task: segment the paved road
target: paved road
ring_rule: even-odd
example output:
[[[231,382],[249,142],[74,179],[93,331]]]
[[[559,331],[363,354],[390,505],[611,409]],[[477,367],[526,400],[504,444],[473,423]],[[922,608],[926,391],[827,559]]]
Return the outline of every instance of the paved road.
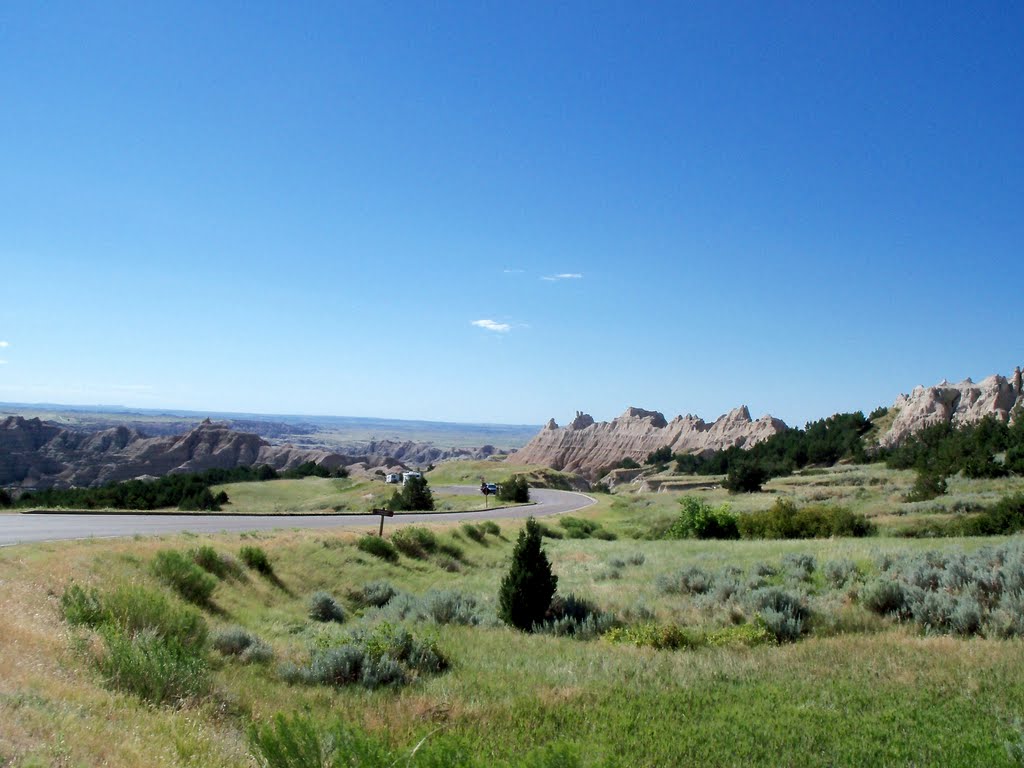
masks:
[[[186,531],[201,533],[235,532],[281,528],[311,528],[353,527],[376,531],[381,519],[375,515],[332,515],[310,516],[266,515],[257,516],[235,515],[202,515],[72,514],[0,514],[0,547],[20,543],[66,539],[99,538],[175,533]],[[500,508],[467,512],[404,514],[386,520],[385,528],[412,523],[493,519],[508,519],[559,514],[580,509],[595,503],[594,499],[579,493],[542,489],[531,489],[531,499],[537,503],[523,507]],[[433,489],[438,493],[479,494],[479,488],[467,486],[448,486]]]

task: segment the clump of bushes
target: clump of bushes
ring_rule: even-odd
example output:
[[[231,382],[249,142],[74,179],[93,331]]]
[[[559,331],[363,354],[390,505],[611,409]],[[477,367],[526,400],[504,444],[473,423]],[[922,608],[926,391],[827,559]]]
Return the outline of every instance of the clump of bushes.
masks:
[[[700,643],[698,632],[685,629],[674,624],[665,624],[645,623],[640,625],[621,627],[614,627],[604,634],[605,639],[614,643],[626,643],[642,647],[649,647],[660,650],[674,650],[682,648],[694,648],[699,647]]]
[[[371,689],[386,686],[399,687],[422,675],[439,674],[448,668],[449,662],[432,641],[416,637],[404,627],[383,623],[371,630],[361,629],[355,631],[340,645],[314,650],[308,666],[284,665],[280,671],[285,681],[312,684],[342,686],[358,684]]]
[[[559,530],[543,523],[538,523],[538,529],[540,532],[542,537],[551,539],[560,540],[565,538],[565,535]]]
[[[162,638],[173,638],[180,644],[189,648],[202,648],[207,640],[208,630],[206,621],[198,611],[171,600],[159,593],[137,585],[123,586],[111,592],[101,593],[94,588],[87,589],[72,583],[64,592],[60,599],[62,614],[69,624],[97,629],[111,626],[130,635],[148,631]]]
[[[345,620],[345,614],[341,605],[337,602],[333,596],[326,592],[318,591],[311,596],[309,601],[308,614],[312,620],[320,622],[332,622],[343,623]]]
[[[779,642],[795,642],[804,632],[811,614],[804,598],[787,592],[777,587],[766,587],[750,593],[750,604],[758,613],[765,626]]]
[[[615,534],[605,529],[596,521],[570,516],[564,516],[559,519],[560,526],[565,529],[567,537],[571,539],[585,539],[594,538],[604,540],[616,540]]]
[[[172,602],[159,593],[134,585],[122,587],[110,594],[72,584],[61,596],[61,609],[66,621],[73,625],[89,627],[98,631],[105,645],[93,660],[109,688],[133,694],[154,704],[176,704],[204,695],[211,687],[205,655],[205,646],[208,632],[205,620],[195,609]]]
[[[862,576],[860,569],[854,562],[848,559],[826,561],[823,571],[827,584],[834,589],[841,589],[846,586],[852,584]]]
[[[434,511],[434,500],[426,479],[422,477],[409,477],[404,481],[401,491],[396,490],[387,504],[388,509],[395,511]]]
[[[212,647],[224,656],[237,658],[244,663],[264,663],[273,659],[273,652],[269,645],[256,636],[241,627],[234,627],[222,631],[215,634],[212,640]]]
[[[668,594],[698,595],[703,594],[711,590],[714,584],[714,579],[710,574],[696,567],[688,567],[672,573],[659,576],[656,581],[657,588],[662,592]]]
[[[771,508],[746,514],[738,518],[738,529],[741,536],[748,539],[806,539],[839,536],[861,537],[875,534],[878,530],[864,515],[853,513],[840,507],[824,505],[810,505],[799,509],[790,499],[778,499]]]
[[[348,595],[349,599],[359,607],[382,607],[398,594],[398,590],[387,581],[380,580],[366,583],[361,589],[350,591]]]
[[[398,561],[399,557],[398,551],[394,545],[386,539],[371,535],[365,535],[358,540],[357,547],[359,550],[388,562],[394,563]]]
[[[484,625],[490,626],[498,623],[494,611],[482,605],[475,596],[454,590],[431,590],[421,596],[403,594],[396,596],[386,604],[385,614],[397,620],[428,621],[439,625],[452,624],[469,626]]]
[[[988,637],[1016,637],[1024,634],[1024,546],[1015,545],[982,549],[972,554],[935,552],[891,558],[883,575],[869,582],[860,592],[859,599],[865,607],[877,614],[915,623],[931,634],[981,635]]]
[[[243,563],[249,568],[265,576],[273,576],[274,572],[273,567],[266,552],[261,547],[255,546],[243,546],[240,551],[240,557]]]
[[[157,552],[151,567],[155,576],[176,591],[184,599],[198,605],[207,605],[217,584],[217,579],[198,566],[192,559],[175,550],[162,550]]]
[[[106,648],[96,659],[97,666],[107,685],[113,689],[127,692],[152,703],[178,705],[207,693],[211,686],[207,663],[203,656],[172,638],[161,637],[150,630],[129,634],[108,627],[102,634]]]
[[[799,553],[790,553],[783,556],[781,563],[782,568],[789,577],[797,581],[809,581],[817,569],[817,560],[811,555]]]
[[[702,539],[738,539],[740,535],[735,514],[730,511],[727,504],[714,509],[705,501],[688,495],[680,500],[681,508],[679,516],[666,533],[666,538],[679,539],[689,538]]]
[[[461,533],[477,543],[486,544],[486,535],[492,535],[496,537],[500,537],[501,533],[500,527],[492,521],[483,521],[479,523],[464,522],[460,527]],[[462,551],[452,545],[439,542],[439,551],[453,556],[461,557]],[[449,550],[455,549],[455,553]]]
[[[396,531],[391,538],[391,542],[399,552],[415,559],[424,559],[438,550],[438,541],[436,535],[428,529],[420,526],[404,526]]]
[[[763,485],[771,476],[770,471],[751,460],[730,464],[725,478],[721,486],[731,493],[756,493],[761,491]]]
[[[775,643],[775,637],[769,630],[762,620],[705,631],[669,624],[645,623],[629,627],[616,627],[603,634],[604,639],[614,643],[625,643],[662,650],[694,649],[704,647],[752,647]]]
[[[530,500],[530,495],[529,486],[525,477],[521,475],[513,475],[510,479],[499,485],[498,498],[500,500],[515,503],[528,503]]]
[[[960,515],[945,521],[924,521],[913,526],[906,527],[899,532],[902,536],[919,538],[924,537],[944,537],[1010,535],[1024,530],[1024,494],[1018,494],[1004,498],[979,514],[969,515]]]
[[[610,613],[601,610],[592,602],[571,593],[563,597],[558,595],[553,598],[543,621],[534,625],[532,629],[534,633],[548,634],[556,636],[567,636],[583,640],[593,639],[607,632],[615,623],[615,617]]]
[[[199,567],[220,579],[240,579],[244,577],[244,572],[238,562],[228,555],[219,553],[211,546],[203,545],[190,551],[189,556]]]

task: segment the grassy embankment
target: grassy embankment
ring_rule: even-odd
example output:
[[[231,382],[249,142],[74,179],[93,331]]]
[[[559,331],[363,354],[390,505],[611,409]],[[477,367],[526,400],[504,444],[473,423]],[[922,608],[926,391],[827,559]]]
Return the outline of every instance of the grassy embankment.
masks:
[[[294,532],[245,536],[177,537],[19,546],[0,551],[3,621],[0,625],[0,759],[15,765],[254,765],[246,728],[269,722],[276,712],[302,713],[324,726],[339,718],[406,758],[423,738],[427,740],[410,765],[432,757],[450,763],[459,747],[478,764],[599,765],[869,765],[888,764],[1011,765],[1010,746],[1023,738],[1017,719],[1024,711],[1024,646],[1021,641],[928,634],[918,624],[877,616],[862,605],[857,593],[878,574],[880,555],[938,550],[967,552],[1020,539],[909,541],[892,538],[788,542],[649,541],[628,537],[648,530],[675,505],[670,494],[644,494],[633,499],[605,497],[584,515],[619,535],[616,540],[578,539],[545,540],[561,591],[586,597],[630,627],[652,622],[714,631],[756,618],[748,606],[718,601],[713,592],[682,594],[663,586],[682,569],[697,568],[719,583],[733,577],[745,583],[764,570],[766,583],[802,591],[813,615],[796,643],[662,650],[609,642],[517,633],[494,623],[496,593],[519,524],[507,523],[478,542],[457,525],[432,527],[450,555],[401,556],[391,564],[358,549],[353,533]],[[219,580],[204,614],[212,632],[241,626],[273,648],[273,662],[245,664],[204,648],[212,682],[208,690],[175,706],[149,704],[105,681],[92,660],[106,653],[100,633],[64,622],[59,597],[73,580],[110,595],[126,585],[141,585],[182,606],[183,602],[151,572],[157,550],[187,551],[204,544],[235,557],[242,546],[259,545],[271,556],[275,580],[256,574]],[[362,608],[355,597],[364,586],[381,579],[419,599],[431,589],[453,590],[472,600],[479,627],[407,620],[413,633],[433,639],[452,664],[444,674],[421,676],[401,689],[314,685],[282,680],[280,663],[308,664],[310,648],[338,643],[354,628],[396,619],[387,609]],[[319,589],[335,596],[347,616],[344,624],[320,624],[307,617],[309,597]],[[860,574],[838,590],[826,581],[826,562],[853,562]],[[819,567],[796,587],[784,557],[811,554]]]
[[[891,470],[882,465],[840,465],[825,469],[811,469],[786,477],[775,478],[765,483],[763,494],[731,494],[720,487],[722,476],[681,475],[669,473],[651,475],[653,484],[669,488],[673,485],[705,486],[701,489],[684,492],[645,493],[636,491],[642,484],[625,484],[615,489],[616,509],[626,518],[647,524],[654,520],[666,523],[678,513],[678,497],[686,494],[695,495],[713,505],[728,504],[735,511],[741,513],[766,509],[778,498],[792,499],[799,506],[810,504],[836,505],[864,515],[878,526],[883,535],[897,532],[902,528],[927,520],[945,520],[956,514],[971,514],[994,504],[1006,495],[1024,492],[1024,477],[970,480],[958,475],[948,478],[948,494],[926,502],[908,502],[904,500],[913,485],[915,474],[912,470]]]
[[[665,650],[610,642],[518,633],[495,623],[495,600],[519,523],[501,523],[500,535],[454,526],[430,526],[442,548],[388,562],[359,549],[356,534],[294,531],[253,535],[181,536],[18,546],[0,550],[0,765],[248,766],[256,763],[246,731],[280,713],[304,713],[324,729],[338,718],[393,752],[382,764],[453,764],[460,748],[474,765],[1012,765],[1024,740],[1024,640],[996,638],[995,630],[964,637],[879,615],[865,607],[865,596],[887,559],[933,551],[967,554],[1002,545],[1024,546],[1022,538],[913,540],[884,536],[858,540],[713,542],[648,540],[678,513],[678,494],[634,494],[620,491],[580,514],[618,537],[545,540],[561,592],[585,597],[629,627],[680,625],[698,636],[759,623],[748,597],[772,585],[801,596],[810,614],[797,642]],[[202,613],[212,636],[237,626],[268,643],[273,661],[247,664],[220,654],[208,643],[199,650],[210,684],[176,704],[149,704],[105,677],[94,660],[112,657],[101,631],[68,625],[59,599],[72,582],[112,595],[135,584],[185,610],[186,605],[152,570],[159,549],[187,553],[203,544],[237,559],[242,546],[259,545],[271,556],[273,579],[256,573],[220,579]],[[430,590],[445,590],[479,625],[473,627],[408,617],[404,623],[418,636],[433,640],[451,664],[445,673],[418,676],[402,688],[320,685],[289,681],[280,664],[308,665],[311,650],[341,643],[355,629],[399,621],[393,610],[362,607],[358,595],[365,586],[384,579],[416,605]],[[805,502],[836,501],[869,515],[886,531],[908,519],[939,515],[1019,489],[1018,481],[952,481],[950,498],[913,506],[899,500],[910,479],[880,468],[840,469],[771,481],[764,495],[727,497],[720,491],[700,492],[711,503],[728,500],[739,510],[766,508],[780,494]],[[310,491],[339,481],[308,479],[243,485],[278,497],[257,502],[267,512],[315,496]],[[317,590],[333,594],[347,617],[343,624],[321,624],[308,618],[309,599]],[[468,482],[478,467],[463,467],[431,483]],[[814,557],[812,572],[796,570],[797,554]],[[851,576],[839,587],[830,575],[840,563]],[[565,536],[569,532],[556,518],[545,523]],[[693,591],[677,589],[684,573]]]

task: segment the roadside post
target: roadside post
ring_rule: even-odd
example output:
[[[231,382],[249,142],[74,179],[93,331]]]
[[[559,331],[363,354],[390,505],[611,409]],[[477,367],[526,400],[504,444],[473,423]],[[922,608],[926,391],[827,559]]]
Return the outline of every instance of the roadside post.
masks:
[[[395,511],[383,508],[377,509],[376,508],[371,510],[372,513],[380,516],[379,538],[383,536],[384,517],[394,517],[394,512]]]
[[[488,500],[490,491],[484,479],[482,479],[480,490],[484,496],[485,500],[485,510],[488,506]]]

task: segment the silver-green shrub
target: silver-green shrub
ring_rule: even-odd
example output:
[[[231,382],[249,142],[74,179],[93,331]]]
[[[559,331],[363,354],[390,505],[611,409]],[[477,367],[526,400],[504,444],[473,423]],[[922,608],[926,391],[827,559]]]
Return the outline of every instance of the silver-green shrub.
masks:
[[[341,623],[345,621],[345,615],[344,610],[331,594],[319,590],[311,596],[309,601],[308,614],[311,619],[321,622],[334,622]]]

